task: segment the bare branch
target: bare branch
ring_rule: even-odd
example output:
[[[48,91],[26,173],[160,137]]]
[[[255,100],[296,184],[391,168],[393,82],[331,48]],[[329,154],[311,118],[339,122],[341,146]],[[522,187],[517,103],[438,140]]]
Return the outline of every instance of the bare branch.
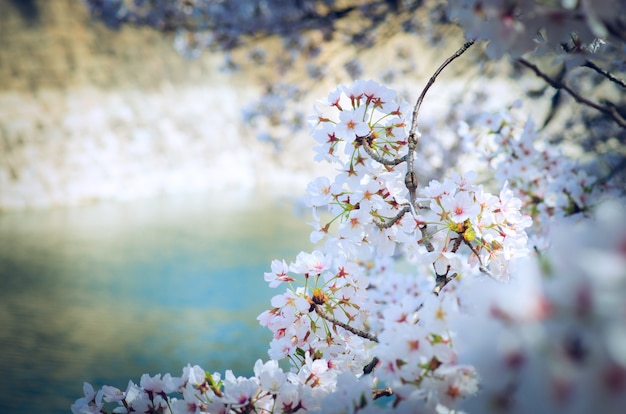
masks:
[[[417,129],[417,118],[419,110],[427,92],[434,83],[437,77],[443,70],[448,65],[454,60],[459,57],[470,47],[474,44],[475,40],[469,40],[451,56],[444,61],[431,77],[427,83],[425,87],[419,97],[414,108],[412,116],[411,127],[409,135],[415,134]]]
[[[524,66],[530,69],[538,76],[548,83],[551,86],[556,89],[560,89],[565,91],[579,103],[595,109],[605,114],[614,120],[617,124],[623,128],[626,128],[626,121],[618,112],[614,107],[606,107],[584,98],[564,83],[556,81],[551,78],[540,70],[537,66],[522,58],[518,58],[517,61]]]
[[[418,143],[417,126],[417,117],[422,103],[425,98],[426,94],[435,81],[438,75],[454,60],[460,56],[470,47],[474,44],[474,39],[467,42],[452,55],[444,61],[430,78],[417,100],[416,104],[413,110],[411,124],[408,139],[408,153],[406,154],[407,170],[405,178],[405,184],[409,192],[409,201],[416,211],[420,208],[415,204],[416,196],[416,191],[418,184],[417,176],[414,171],[414,154]],[[422,235],[428,235],[424,228]]]
[[[474,40],[468,41],[451,56],[446,59],[438,68],[428,81],[417,100],[412,115],[411,125],[408,138],[408,152],[404,157],[392,160],[388,160],[380,156],[372,149],[370,144],[371,136],[363,137],[357,137],[358,143],[360,143],[370,157],[384,165],[397,165],[406,161],[407,165],[407,171],[405,177],[405,185],[409,193],[409,206],[405,206],[396,216],[386,223],[375,223],[381,230],[392,226],[396,223],[408,212],[412,210],[416,213],[420,207],[416,202],[417,196],[418,181],[417,176],[414,170],[414,155],[418,144],[417,125],[417,118],[421,105],[424,100],[427,93],[434,83],[438,75],[454,60],[459,57],[470,47],[474,44]],[[441,275],[437,274],[436,283],[433,293],[438,295],[445,285],[457,276],[456,272],[448,278],[449,267],[445,275]],[[434,247],[430,241],[430,237],[426,223],[418,226],[421,233],[420,242],[425,246],[428,252],[434,252]],[[320,306],[316,305],[316,311],[324,318],[360,336],[366,337],[357,332],[353,331],[351,327],[344,326],[337,321],[329,319],[328,315],[324,314]],[[455,250],[457,250],[461,242],[459,238]],[[377,343],[377,339],[367,338],[376,341]],[[363,334],[371,335],[364,332]]]
[[[593,62],[589,60],[588,60],[582,65],[592,69],[609,80],[624,88],[626,88],[626,82],[618,78],[617,78],[612,74],[604,69],[603,69],[598,66]]]
[[[370,340],[374,342],[379,342],[375,334],[371,334],[362,330],[354,328],[347,324],[338,320],[331,316],[327,314],[319,304],[314,304],[314,308],[317,314],[321,317],[334,325],[336,325],[362,338]]]

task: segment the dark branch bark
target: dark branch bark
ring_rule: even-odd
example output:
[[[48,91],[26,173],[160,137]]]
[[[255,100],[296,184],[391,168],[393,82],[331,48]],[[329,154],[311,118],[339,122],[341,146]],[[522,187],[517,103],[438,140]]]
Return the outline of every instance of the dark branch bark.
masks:
[[[615,108],[601,105],[587,99],[581,96],[563,82],[559,82],[551,78],[540,70],[537,66],[528,61],[523,58],[520,58],[516,60],[524,66],[532,70],[535,74],[541,78],[554,88],[562,90],[568,93],[575,101],[579,103],[595,109],[603,113],[613,119],[617,124],[623,128],[626,128],[626,121],[618,112]]]
[[[598,66],[593,62],[589,60],[587,60],[584,65],[585,66],[592,69],[612,82],[624,88],[626,88],[626,82],[618,78],[617,78],[609,72],[603,69]]]

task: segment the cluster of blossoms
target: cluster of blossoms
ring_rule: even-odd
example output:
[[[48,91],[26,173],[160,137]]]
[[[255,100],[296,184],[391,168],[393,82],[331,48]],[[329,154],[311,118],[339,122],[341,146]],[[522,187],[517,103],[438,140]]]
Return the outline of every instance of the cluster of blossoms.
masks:
[[[169,413],[176,414],[274,412],[279,413],[320,412],[322,406],[321,401],[329,394],[329,390],[320,384],[329,384],[328,376],[337,379],[337,387],[331,390],[341,394],[344,398],[343,404],[352,403],[351,398],[359,405],[364,398],[366,402],[371,392],[371,384],[364,382],[362,386],[358,381],[343,380],[343,374],[331,371],[324,360],[312,360],[309,356],[299,373],[285,373],[278,365],[277,361],[271,360],[264,363],[259,359],[254,365],[254,377],[237,377],[230,371],[226,371],[224,378],[218,373],[210,374],[198,366],[187,366],[180,377],[174,377],[169,374],[152,376],[143,374],[139,386],[130,381],[125,391],[106,385],[96,392],[90,384],[85,383],[83,389],[85,396],[77,400],[71,407],[73,413],[104,413],[106,403],[116,404],[111,413]]]
[[[371,81],[359,81],[332,91],[310,120],[317,161],[329,161],[338,171],[334,177],[320,177],[308,185],[306,202],[313,212],[311,241],[318,245],[312,253],[301,252],[292,263],[275,259],[265,277],[271,288],[286,287],[257,319],[273,333],[268,362],[256,361],[253,377],[236,377],[231,371],[209,374],[197,366],[185,368],[181,377],[144,375],[139,385],[130,382],[125,391],[107,386],[96,392],[90,384],[84,386],[85,395],[72,406],[73,413],[104,413],[106,404],[114,404],[114,413],[183,413],[426,412],[449,413],[468,402],[480,412],[495,410],[523,412],[602,409],[615,414],[626,402],[626,331],[625,216],[617,207],[601,210],[593,223],[584,214],[562,221],[562,217],[593,210],[602,193],[591,177],[546,144],[541,148],[531,121],[519,126],[506,111],[480,117],[473,125],[464,124],[458,132],[475,154],[476,147],[504,185],[497,196],[486,191],[471,172],[419,186],[415,170],[420,135],[415,124],[419,100],[409,129],[408,106],[393,91]],[[616,0],[589,1],[533,2],[494,0],[450,0],[450,15],[464,27],[467,37],[491,40],[486,53],[498,59],[506,51],[515,57],[546,44],[565,44],[565,52],[594,52],[603,45],[597,37],[609,39],[623,27],[623,14]],[[549,221],[575,233],[573,237],[556,241],[546,255],[529,256],[527,232],[533,217],[540,233]],[[479,390],[479,378],[488,396],[473,406],[471,397]],[[527,264],[512,272],[512,261],[526,256]],[[287,372],[279,364],[279,359],[291,363]],[[496,283],[511,278],[513,286]]]
[[[494,277],[500,279],[508,279],[509,265],[512,259],[528,255],[526,228],[531,225],[531,219],[520,212],[521,202],[508,187],[506,182],[498,197],[485,191],[482,186],[472,184],[473,173],[461,177],[457,176],[453,179],[447,179],[442,183],[433,180],[423,191],[424,200],[429,202],[429,207],[419,216],[421,221],[431,224],[435,230],[429,240],[434,250],[425,255],[423,260],[430,260],[434,263],[436,275],[447,274],[450,270],[457,271],[462,270],[461,258],[456,253],[456,247],[465,244],[471,252],[466,262],[472,266],[479,265],[481,270],[487,272]]]
[[[394,271],[395,264],[392,258],[376,261],[370,270],[371,274],[368,292],[370,299],[370,317],[369,322],[372,331],[377,333],[378,343],[375,352],[379,362],[374,374],[378,380],[391,387],[396,398],[392,405],[399,412],[417,412],[420,408],[427,412],[447,412],[458,405],[465,397],[473,395],[478,391],[479,383],[478,373],[472,366],[459,363],[452,327],[461,314],[457,279],[448,284],[439,295],[433,294],[433,280],[424,266],[423,272],[405,273]]]
[[[472,316],[463,315],[452,325],[458,336],[464,338],[465,351],[459,353],[460,360],[471,361],[481,375],[481,397],[470,399],[464,407],[472,412],[507,412],[512,413],[537,412],[586,413],[590,412],[621,413],[626,405],[626,212],[623,201],[612,196],[593,209],[589,216],[565,219],[555,218],[551,230],[551,245],[542,256],[525,259],[518,264],[509,284],[491,284],[479,283],[465,287],[463,297],[472,302]]]
[[[342,329],[337,330],[337,322],[345,324],[357,329],[364,329],[366,300],[365,291],[369,282],[360,267],[344,258],[334,258],[317,250],[310,254],[303,252],[298,255],[296,261],[289,266],[283,261],[274,260],[272,264],[272,271],[265,274],[265,279],[269,281],[270,287],[275,287],[284,282],[288,282],[290,286],[284,294],[275,296],[271,302],[272,308],[262,313],[258,318],[261,325],[266,326],[273,332],[273,339],[270,345],[269,356],[276,361],[288,357],[297,366],[302,366],[308,357],[328,359],[333,369],[346,370],[356,373],[367,363],[367,352],[363,352],[363,340]],[[304,286],[293,287],[296,283]],[[334,322],[327,321],[330,316]],[[323,319],[320,314],[328,318]]]
[[[600,184],[595,177],[589,175],[581,165],[565,156],[559,149],[540,137],[531,120],[522,121],[513,113],[517,103],[509,109],[504,109],[495,113],[484,113],[474,118],[471,125],[466,122],[461,123],[458,132],[464,146],[480,156],[494,171],[495,178],[500,182],[508,182],[510,187],[522,202],[521,210],[532,216],[536,225],[534,229],[536,233],[546,233],[551,219],[572,216],[590,211],[602,196],[611,193],[615,193],[615,189],[608,183]]]
[[[309,185],[307,201],[314,214],[312,241],[322,246],[312,253],[301,252],[292,264],[276,260],[265,277],[272,287],[290,284],[285,293],[274,297],[271,308],[258,319],[274,333],[269,353],[272,358],[290,358],[296,370],[301,370],[307,355],[327,361],[330,366],[360,377],[364,372],[392,387],[395,397],[392,406],[409,408],[421,404],[434,408],[455,405],[461,398],[477,391],[477,375],[471,366],[458,365],[447,320],[459,312],[452,279],[477,267],[497,278],[506,278],[511,259],[527,254],[525,228],[530,225],[530,218],[520,214],[521,201],[505,186],[499,197],[489,194],[481,186],[472,184],[473,174],[432,182],[417,195],[405,181],[408,158],[414,156],[409,149],[409,137],[404,116],[406,104],[398,101],[394,92],[374,82],[357,81],[351,86],[341,86],[332,92],[311,120],[313,136],[319,144],[316,159],[331,161],[338,172],[334,179],[318,178]],[[393,271],[392,261],[400,255],[416,269],[417,276],[406,277]],[[416,283],[412,288],[386,289],[406,283],[408,279]],[[445,294],[433,295],[433,289],[442,289]],[[440,277],[445,283],[435,286]],[[329,376],[333,388],[335,379]]]
[[[481,186],[473,184],[471,174],[428,184],[418,195],[407,179],[407,166],[415,156],[405,118],[406,104],[398,101],[395,92],[376,83],[359,81],[333,91],[311,120],[313,137],[319,142],[317,159],[334,162],[338,172],[334,179],[320,178],[309,185],[307,201],[315,216],[311,238],[321,247],[311,253],[301,252],[292,263],[275,259],[265,277],[271,288],[287,285],[285,292],[272,298],[272,307],[257,318],[274,333],[269,350],[271,362],[258,362],[252,378],[237,378],[229,371],[222,382],[218,374],[208,375],[196,367],[187,367],[181,378],[144,376],[139,387],[131,383],[125,392],[105,386],[98,394],[86,384],[86,396],[73,405],[74,413],[101,412],[103,401],[119,403],[114,412],[165,412],[180,413],[221,412],[327,412],[399,410],[408,412],[420,406],[444,412],[478,389],[478,376],[471,366],[458,364],[448,324],[459,312],[455,276],[470,275],[476,267],[497,277],[505,277],[509,259],[526,253],[524,228],[531,222],[519,212],[520,203],[505,186],[499,197],[486,193]],[[415,270],[410,278],[394,271],[392,263],[401,255]],[[276,361],[288,358],[292,369],[285,374]],[[380,380],[389,388],[377,389]],[[331,218],[322,225],[322,216]],[[390,402],[382,401],[393,394]]]
[[[330,95],[326,104],[331,110],[329,114],[318,111],[313,121],[314,126],[313,135],[320,145],[316,147],[317,159],[329,160],[335,164],[338,173],[332,182],[327,178],[319,178],[308,186],[309,204],[313,209],[315,220],[312,242],[325,241],[325,248],[334,251],[338,249],[353,254],[387,257],[402,253],[410,260],[433,264],[437,275],[446,275],[450,272],[462,272],[464,266],[477,267],[486,272],[489,266],[493,276],[506,278],[507,266],[511,259],[527,254],[525,229],[531,225],[530,217],[520,214],[521,203],[505,185],[498,197],[486,192],[481,185],[472,184],[476,175],[470,172],[462,176],[455,174],[442,182],[432,181],[418,193],[412,195],[405,182],[407,158],[415,156],[409,150],[404,104],[396,102],[392,91],[373,82],[357,82],[350,87],[340,87]],[[330,211],[330,221],[324,222],[318,211]],[[329,233],[333,223],[337,223],[336,236]],[[471,254],[459,255],[461,247],[465,247]]]

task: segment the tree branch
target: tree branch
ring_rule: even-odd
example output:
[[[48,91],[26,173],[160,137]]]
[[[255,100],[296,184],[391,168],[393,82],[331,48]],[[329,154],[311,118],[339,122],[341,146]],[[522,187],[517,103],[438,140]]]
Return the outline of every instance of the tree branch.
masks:
[[[626,120],[622,118],[616,109],[612,107],[611,108],[600,105],[581,96],[564,83],[556,81],[551,78],[540,70],[537,66],[522,58],[518,58],[517,61],[524,66],[532,70],[535,74],[541,78],[554,88],[566,91],[571,96],[579,103],[595,109],[603,113],[613,119],[617,124],[623,128],[626,128]]]
[[[418,140],[417,129],[417,117],[422,103],[425,98],[426,94],[435,81],[438,75],[454,60],[460,56],[470,47],[474,44],[474,40],[468,41],[451,56],[444,61],[430,78],[417,100],[417,101],[412,113],[412,117],[408,140],[408,153],[406,154],[407,170],[405,178],[405,185],[409,191],[410,203],[416,211],[420,208],[415,203],[416,197],[416,191],[418,184],[417,176],[414,171],[414,154],[417,147]],[[423,236],[428,235],[425,225],[421,232]]]
[[[394,166],[406,161],[406,155],[400,158],[395,158],[390,160],[383,157],[377,154],[370,145],[369,140],[371,139],[371,135],[367,135],[369,136],[363,137],[356,136],[356,141],[362,145],[368,155],[373,159],[381,164],[389,166]]]
[[[410,207],[409,206],[405,206],[402,210],[399,211],[397,215],[392,218],[387,222],[379,223],[380,222],[375,222],[376,226],[381,230],[389,228],[399,221],[404,215],[410,211]]]
[[[444,61],[430,78],[419,97],[414,108],[412,116],[411,127],[409,135],[416,133],[417,127],[417,118],[419,110],[427,92],[434,83],[437,77],[443,70],[447,66],[454,60],[459,57],[470,47],[474,44],[475,40],[469,40],[451,56]]]
[[[331,316],[327,314],[319,304],[314,304],[314,308],[317,314],[321,317],[334,325],[336,325],[358,336],[371,341],[375,342],[379,342],[377,337],[373,334],[354,328],[347,324],[338,320]]]
[[[425,223],[423,226],[419,226],[419,229],[421,233],[422,238],[420,240],[424,245],[429,253],[434,251],[434,247],[430,241],[429,238],[431,237],[427,230],[427,226]]]
[[[609,72],[603,69],[598,66],[593,62],[589,60],[587,60],[584,64],[583,66],[590,68],[606,78],[611,81],[624,88],[626,88],[626,82],[618,78],[617,78]]]

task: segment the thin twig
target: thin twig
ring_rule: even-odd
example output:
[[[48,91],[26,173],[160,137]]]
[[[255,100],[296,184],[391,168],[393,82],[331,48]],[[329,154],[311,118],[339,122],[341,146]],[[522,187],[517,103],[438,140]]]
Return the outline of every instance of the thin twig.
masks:
[[[340,327],[360,337],[370,340],[374,342],[379,342],[377,336],[369,333],[362,330],[357,329],[343,322],[342,322],[327,314],[319,304],[314,304],[315,311],[324,319],[331,323]]]
[[[581,96],[564,83],[556,81],[551,78],[540,70],[537,66],[522,58],[518,58],[517,61],[524,66],[532,70],[535,74],[541,78],[554,88],[563,90],[570,94],[577,102],[595,109],[605,114],[614,120],[617,124],[623,128],[626,128],[626,120],[623,119],[615,108],[611,107],[612,108],[600,105]]]
[[[373,159],[381,164],[389,166],[394,166],[406,161],[406,155],[400,158],[395,158],[390,160],[383,157],[377,154],[369,144],[369,140],[371,136],[367,136],[365,137],[357,137],[357,141],[362,145],[368,155]]]
[[[382,229],[387,229],[391,227],[395,224],[407,213],[411,210],[409,206],[407,204],[403,209],[399,211],[397,215],[392,218],[388,221],[383,223],[375,222],[375,223],[379,229],[384,230]]]
[[[444,61],[431,77],[420,95],[417,101],[413,111],[411,124],[411,128],[409,132],[409,135],[416,133],[417,127],[417,118],[419,110],[427,92],[434,83],[437,77],[443,70],[448,65],[454,60],[459,57],[470,47],[474,44],[475,40],[469,40],[451,56]]]
[[[483,266],[479,266],[479,271],[490,277],[494,279],[496,279],[487,268]]]
[[[475,40],[470,40],[444,61],[430,78],[418,98],[412,113],[411,125],[408,138],[408,153],[406,154],[407,170],[405,178],[405,185],[409,192],[409,200],[416,212],[420,208],[416,203],[418,181],[414,169],[414,154],[417,147],[418,140],[417,129],[417,119],[420,107],[428,91],[435,81],[438,75],[454,60],[460,56],[470,47],[474,44]],[[426,225],[421,229],[423,238],[428,235]]]
[[[620,79],[615,77],[613,74],[602,68],[598,66],[593,62],[589,60],[588,60],[582,65],[592,69],[601,75],[605,77],[611,81],[624,88],[626,88],[626,82]]]

